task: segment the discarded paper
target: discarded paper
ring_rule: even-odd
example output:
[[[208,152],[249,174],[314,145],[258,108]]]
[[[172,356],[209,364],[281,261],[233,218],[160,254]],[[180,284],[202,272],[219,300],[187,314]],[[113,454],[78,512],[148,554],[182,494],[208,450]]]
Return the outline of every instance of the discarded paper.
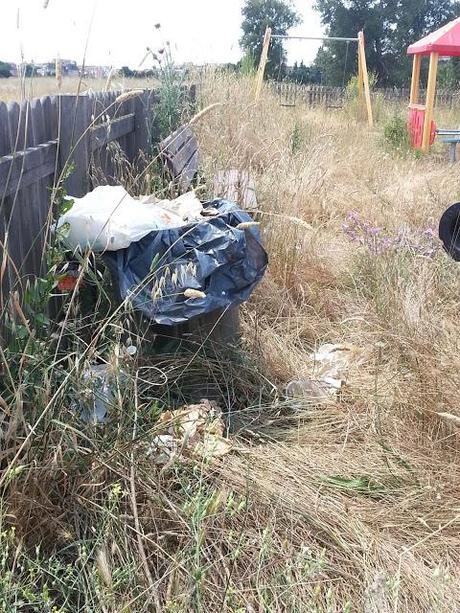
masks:
[[[193,458],[214,459],[225,455],[231,450],[231,442],[223,436],[225,428],[220,408],[214,403],[204,399],[198,404],[190,405],[175,411],[167,411],[162,414],[158,422],[158,427],[164,431],[156,436],[149,447],[148,453],[153,456],[156,464],[165,464],[180,456]]]

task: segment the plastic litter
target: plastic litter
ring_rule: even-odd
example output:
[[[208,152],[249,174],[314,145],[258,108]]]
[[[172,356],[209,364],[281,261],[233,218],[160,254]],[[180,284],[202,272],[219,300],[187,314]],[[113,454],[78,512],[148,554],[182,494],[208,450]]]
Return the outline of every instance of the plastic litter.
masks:
[[[154,438],[147,451],[148,455],[152,456],[156,464],[165,465],[179,457],[188,458],[201,458],[212,460],[226,455],[232,449],[232,444],[224,435],[225,428],[221,410],[216,404],[205,399],[198,404],[189,405],[181,409],[163,412],[157,424],[162,432]]]
[[[286,396],[289,398],[301,398],[316,403],[327,402],[335,397],[339,388],[324,381],[308,379],[301,379],[289,382],[286,387]]]
[[[116,400],[119,386],[125,377],[125,373],[121,371],[114,373],[109,365],[105,364],[90,365],[84,372],[82,377],[83,387],[77,392],[73,408],[78,414],[81,420],[86,423],[99,424],[105,421],[109,410]]]
[[[350,368],[359,366],[366,360],[366,351],[352,344],[324,344],[309,356],[309,370],[312,377],[292,381],[287,384],[285,391],[288,398],[300,398],[315,403],[327,402],[336,398],[342,388],[347,382]]]
[[[246,227],[238,228],[239,224],[252,222],[252,218],[234,203],[219,199],[203,204],[203,214],[211,209],[213,215],[193,223],[151,231],[139,241],[131,243],[128,248],[107,252],[103,256],[104,262],[111,271],[121,299],[128,299],[132,305],[158,324],[172,326],[189,320],[194,317],[229,308],[247,300],[266,270],[268,259],[261,242],[259,229],[251,223]]]
[[[69,249],[91,249],[96,252],[115,251],[127,248],[132,243],[140,240],[152,231],[179,227],[189,222],[200,218],[202,209],[201,203],[193,191],[187,193],[172,201],[166,200],[158,201],[150,197],[135,200],[122,186],[99,186],[81,198],[70,197],[74,202],[70,210],[61,216],[57,227],[65,229],[65,241]]]

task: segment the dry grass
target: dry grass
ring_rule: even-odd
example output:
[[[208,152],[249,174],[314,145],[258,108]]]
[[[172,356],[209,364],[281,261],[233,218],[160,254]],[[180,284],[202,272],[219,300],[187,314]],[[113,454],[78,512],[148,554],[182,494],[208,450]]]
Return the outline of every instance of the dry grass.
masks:
[[[205,104],[225,98],[228,104],[224,112],[216,111],[199,132],[199,142],[206,152],[206,169],[209,176],[219,168],[252,169],[271,259],[270,272],[248,309],[246,334],[267,375],[280,383],[308,375],[308,353],[322,342],[349,342],[369,350],[369,361],[352,374],[344,398],[326,410],[311,410],[305,419],[300,411],[299,425],[280,434],[275,421],[269,428],[271,443],[253,448],[245,458],[232,458],[225,467],[223,481],[245,487],[273,510],[273,531],[287,529],[291,546],[325,547],[326,559],[333,565],[326,571],[338,610],[349,600],[353,610],[380,611],[448,611],[458,608],[459,507],[458,428],[435,415],[443,410],[459,416],[456,398],[460,381],[459,338],[457,327],[459,272],[442,252],[433,259],[417,256],[372,255],[347,239],[340,227],[351,209],[390,232],[400,227],[423,228],[436,223],[445,207],[458,198],[458,169],[447,165],[443,149],[423,159],[396,155],[384,147],[379,127],[373,133],[342,114],[279,107],[276,100],[267,94],[257,110],[251,104],[251,88],[217,75],[205,94]],[[382,496],[365,496],[322,484],[326,475],[348,478],[363,474],[382,487]],[[295,130],[302,144],[292,153],[292,136]],[[292,215],[311,225],[311,230],[290,219]],[[295,515],[296,531],[288,527]],[[441,586],[439,576],[449,577]]]
[[[351,209],[392,233],[404,225],[416,230],[436,221],[446,205],[457,198],[458,173],[438,151],[423,159],[393,154],[383,144],[379,125],[372,133],[345,114],[283,107],[266,91],[258,108],[253,107],[250,82],[216,73],[204,85],[202,105],[227,101],[195,126],[203,154],[204,176],[226,168],[250,169],[256,183],[262,227],[271,261],[269,273],[244,311],[244,352],[233,361],[211,355],[147,361],[158,377],[151,392],[143,397],[136,386],[138,362],[123,362],[126,391],[118,394],[105,428],[83,427],[71,412],[83,367],[99,356],[120,368],[120,346],[129,324],[129,313],[101,321],[95,335],[71,352],[64,369],[53,364],[31,393],[30,382],[46,361],[46,346],[37,357],[29,346],[7,400],[19,415],[9,427],[6,460],[17,455],[16,469],[3,473],[4,490],[0,536],[3,552],[0,606],[25,601],[24,610],[43,611],[47,602],[57,603],[60,611],[105,611],[352,612],[448,612],[460,609],[460,486],[458,425],[437,414],[448,413],[460,417],[457,401],[460,384],[458,318],[459,270],[441,251],[433,259],[409,252],[373,255],[344,236],[342,225]],[[161,469],[145,452],[156,433],[158,409],[200,393],[207,385],[229,411],[234,451],[215,464],[179,461]],[[347,342],[365,350],[365,362],[350,370],[348,384],[338,399],[322,406],[284,400],[282,390],[288,380],[309,375],[309,353],[323,342]],[[46,414],[30,436],[40,411]],[[28,432],[26,449],[16,455]],[[55,392],[54,377],[61,385]]]
[[[20,79],[15,77],[6,79],[0,79],[0,101],[8,102],[21,100],[23,91],[28,99],[61,93],[66,94],[74,94],[78,92],[93,91],[104,91],[109,84],[109,90],[120,91],[124,91],[139,88],[150,88],[154,85],[151,79],[146,79],[115,77],[109,80],[105,79],[84,78],[80,84],[80,79],[76,77],[63,77],[60,89],[55,77],[37,77]]]

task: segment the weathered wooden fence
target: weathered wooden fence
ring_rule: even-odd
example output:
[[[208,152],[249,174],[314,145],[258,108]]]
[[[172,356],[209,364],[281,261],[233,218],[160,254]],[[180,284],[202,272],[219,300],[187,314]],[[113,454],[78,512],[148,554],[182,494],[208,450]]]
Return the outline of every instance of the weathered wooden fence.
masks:
[[[342,106],[346,96],[346,88],[315,85],[305,85],[289,82],[271,82],[272,91],[279,97],[281,105],[288,106],[293,106],[297,103],[303,103],[312,107],[320,106],[329,107],[337,107]],[[371,94],[374,99],[378,97],[390,103],[399,103],[404,104],[408,103],[410,91],[409,88],[375,88]],[[453,108],[460,105],[460,90],[448,90],[438,89],[436,95],[436,105],[442,107]],[[423,90],[420,91],[420,100],[424,99],[426,92]]]
[[[20,103],[0,103],[0,314],[10,292],[23,289],[27,280],[35,277],[43,271],[45,248],[52,217],[51,204],[52,189],[58,185],[66,168],[72,162],[73,169],[65,184],[68,194],[78,197],[83,196],[96,184],[115,182],[116,171],[111,146],[116,141],[125,158],[132,163],[139,157],[140,152],[147,153],[151,145],[153,128],[153,106],[157,95],[152,91],[146,90],[135,97],[118,101],[119,92],[96,93],[87,95],[66,95],[50,96]]]

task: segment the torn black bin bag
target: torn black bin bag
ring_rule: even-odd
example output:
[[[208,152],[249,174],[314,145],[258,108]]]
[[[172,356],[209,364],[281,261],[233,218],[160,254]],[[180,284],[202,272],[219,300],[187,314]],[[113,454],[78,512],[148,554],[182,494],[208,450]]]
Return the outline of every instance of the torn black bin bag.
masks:
[[[238,224],[252,221],[251,217],[234,203],[220,199],[208,202],[203,207],[217,209],[217,214],[202,221],[175,228],[153,231],[124,250],[104,253],[104,261],[114,277],[121,299],[128,298],[134,307],[141,311],[157,324],[172,326],[218,309],[224,309],[246,301],[264,274],[268,261],[267,254],[262,245],[259,231],[256,226],[237,229]],[[184,294],[185,289],[196,289],[206,296],[187,298]]]

